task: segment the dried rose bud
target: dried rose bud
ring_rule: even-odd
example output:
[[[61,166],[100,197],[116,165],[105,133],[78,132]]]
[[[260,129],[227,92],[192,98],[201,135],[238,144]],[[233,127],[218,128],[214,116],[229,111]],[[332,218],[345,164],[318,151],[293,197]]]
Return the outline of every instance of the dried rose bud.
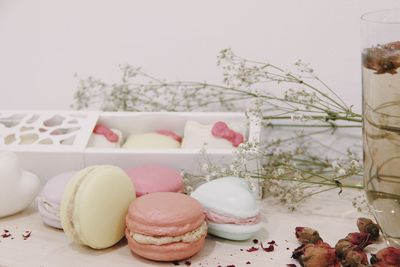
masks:
[[[343,261],[342,262],[343,267],[358,267],[361,265],[368,265],[368,259],[367,255],[364,251],[356,249],[357,250],[350,250],[346,255]]]
[[[299,261],[302,266],[307,267],[340,267],[339,261],[336,255],[335,249],[329,246],[329,244],[322,242],[315,244],[309,244],[305,245],[304,250],[304,254],[300,257]]]
[[[357,226],[360,232],[364,233],[368,233],[371,235],[371,239],[373,240],[377,240],[379,237],[379,226],[370,219],[366,218],[359,218],[357,221]]]
[[[304,253],[305,244],[302,244],[302,245],[296,248],[292,253],[292,258],[295,259],[299,259]]]
[[[321,237],[319,235],[318,231],[308,227],[296,227],[295,230],[296,237],[300,243],[305,244],[312,243],[314,244],[320,241],[322,241]]]
[[[344,259],[348,252],[357,248],[357,246],[353,244],[349,241],[345,239],[340,239],[335,246],[336,253],[337,255],[340,259]]]
[[[383,74],[385,73],[396,74],[397,70],[400,66],[400,46],[398,42],[394,42],[388,44],[370,48],[364,50],[363,57],[363,64],[365,67],[376,71],[375,74]]]
[[[400,41],[394,41],[396,42],[392,42],[385,45],[384,47],[391,50],[400,50]]]
[[[400,249],[393,247],[387,247],[377,252],[377,254],[373,255],[371,258],[371,264],[374,264],[374,266],[385,267],[400,266]]]
[[[370,234],[366,233],[350,233],[344,238],[349,241],[354,245],[358,246],[358,248],[362,250],[363,249],[367,246],[372,243],[370,240]]]

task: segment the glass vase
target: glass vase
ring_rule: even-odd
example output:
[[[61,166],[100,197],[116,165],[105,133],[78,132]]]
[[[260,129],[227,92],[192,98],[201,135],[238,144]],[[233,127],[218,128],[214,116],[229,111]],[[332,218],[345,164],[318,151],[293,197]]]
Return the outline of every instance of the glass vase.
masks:
[[[388,244],[392,246],[400,247],[400,9],[392,9],[366,13],[361,17],[362,31],[362,66],[363,120],[364,184],[368,201],[378,223]]]

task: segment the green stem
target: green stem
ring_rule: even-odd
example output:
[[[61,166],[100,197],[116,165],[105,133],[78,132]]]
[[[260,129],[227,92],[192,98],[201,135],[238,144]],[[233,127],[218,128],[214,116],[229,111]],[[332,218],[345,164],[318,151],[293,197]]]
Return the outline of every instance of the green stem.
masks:
[[[333,117],[329,116],[319,116],[311,115],[310,118],[314,120],[322,120],[326,121],[339,120],[355,122],[357,122],[361,123],[362,121],[362,119],[353,118],[344,116],[337,116]],[[292,119],[292,117],[290,116],[263,116],[263,119],[267,120],[280,119]]]
[[[299,180],[291,178],[275,177],[266,176],[262,175],[251,175],[251,178],[259,179],[272,180],[293,181],[291,182],[303,183],[314,184],[324,186],[334,186],[338,187],[335,182],[330,183],[326,182],[310,181]],[[364,186],[360,185],[354,185],[346,184],[342,184],[341,186],[342,188],[357,189],[364,189]]]

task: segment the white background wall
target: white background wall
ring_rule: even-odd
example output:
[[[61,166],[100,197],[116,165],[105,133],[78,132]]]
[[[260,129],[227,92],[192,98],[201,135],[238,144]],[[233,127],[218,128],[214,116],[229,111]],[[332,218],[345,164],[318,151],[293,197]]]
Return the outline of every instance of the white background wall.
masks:
[[[361,98],[360,67],[360,35],[359,16],[366,11],[396,7],[400,7],[399,0],[255,0],[251,1],[215,0],[146,0],[82,1],[78,0],[58,1],[53,0],[23,1],[0,0],[0,109],[68,109],[77,84],[76,73],[83,77],[91,75],[111,81],[118,78],[118,63],[128,63],[139,66],[159,77],[174,79],[220,82],[220,70],[216,66],[216,55],[221,49],[229,47],[242,56],[288,66],[298,59],[311,63],[323,79],[349,102],[359,109]]]

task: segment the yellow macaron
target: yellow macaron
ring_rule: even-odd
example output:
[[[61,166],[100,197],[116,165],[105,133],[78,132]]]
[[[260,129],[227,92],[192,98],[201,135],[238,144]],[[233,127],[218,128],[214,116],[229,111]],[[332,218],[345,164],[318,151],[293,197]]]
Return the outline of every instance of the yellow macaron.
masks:
[[[135,198],[135,189],[128,175],[121,169],[117,167],[108,165],[101,165],[87,167],[76,174],[67,185],[62,200],[60,210],[60,217],[63,229],[69,239],[77,243],[88,246],[95,249],[101,249],[109,247],[115,244],[124,236],[125,224],[125,218],[129,205]]]

